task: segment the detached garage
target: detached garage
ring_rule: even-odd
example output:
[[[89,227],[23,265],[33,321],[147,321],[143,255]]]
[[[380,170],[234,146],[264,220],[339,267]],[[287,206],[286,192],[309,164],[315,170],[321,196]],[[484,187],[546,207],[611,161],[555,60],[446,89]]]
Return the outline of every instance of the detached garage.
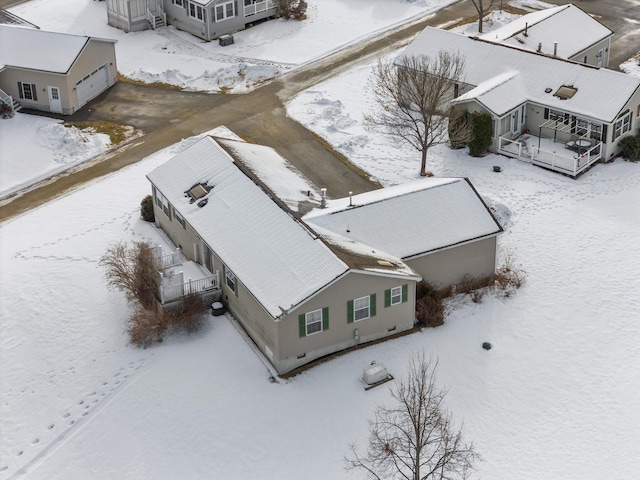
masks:
[[[81,107],[113,85],[117,80],[117,70],[115,54],[115,40],[105,39],[51,32],[14,25],[0,25],[0,89],[20,105],[25,108],[69,115],[74,113]]]

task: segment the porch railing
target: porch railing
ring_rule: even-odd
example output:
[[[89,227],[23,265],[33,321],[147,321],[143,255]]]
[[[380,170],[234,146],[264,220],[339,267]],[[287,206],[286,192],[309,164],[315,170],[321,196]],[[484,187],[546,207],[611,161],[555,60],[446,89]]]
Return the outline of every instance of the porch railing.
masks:
[[[7,93],[0,89],[0,103],[3,103],[7,105],[11,110],[13,113],[14,109],[13,100],[12,96],[8,95]]]
[[[500,137],[499,142],[499,153],[526,161],[539,166],[570,175],[574,177],[586,169],[601,158],[602,147],[602,143],[598,143],[584,152],[569,155],[539,148],[535,146],[528,146],[522,142],[504,137]]]
[[[161,2],[156,2],[156,9],[153,13],[148,7],[146,11],[147,20],[154,30],[158,27],[158,23],[156,21],[157,17],[161,18],[163,22],[160,26],[166,26],[166,14],[163,9]]]
[[[175,285],[160,285],[160,300],[162,304],[179,299],[187,295],[203,293],[218,289],[220,288],[219,277],[219,271],[215,275],[196,280],[189,279],[187,282]]]
[[[263,1],[258,1],[250,5],[245,5],[244,10],[244,16],[246,17],[269,10],[275,8],[275,2],[272,0],[261,0]]]
[[[163,271],[171,267],[180,265],[182,264],[181,249],[179,248],[174,252],[164,255],[162,252],[162,247],[159,245],[151,249],[158,260]]]

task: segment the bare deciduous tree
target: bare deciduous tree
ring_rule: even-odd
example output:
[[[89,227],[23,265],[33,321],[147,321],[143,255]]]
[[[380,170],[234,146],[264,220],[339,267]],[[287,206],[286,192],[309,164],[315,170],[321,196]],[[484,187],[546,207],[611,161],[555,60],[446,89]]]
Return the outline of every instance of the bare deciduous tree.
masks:
[[[365,456],[361,456],[354,445],[351,446],[351,457],[346,459],[348,470],[355,469],[364,470],[370,478],[381,480],[395,479],[416,480],[450,480],[467,478],[473,469],[473,465],[479,458],[472,443],[463,442],[461,427],[457,430],[453,423],[451,414],[444,409],[443,402],[447,391],[437,389],[435,376],[438,364],[426,358],[424,352],[411,354],[407,378],[399,381],[390,390],[395,405],[389,407],[379,406],[369,424],[370,435],[368,449]]]
[[[278,14],[281,18],[288,19],[302,20],[306,19],[307,3],[305,0],[275,0],[276,5]]]
[[[148,308],[154,303],[159,284],[159,273],[161,266],[149,245],[143,242],[136,242],[131,245],[121,242],[108,248],[106,252],[99,261],[99,265],[106,269],[105,277],[109,286],[123,291],[128,301],[138,301],[143,307]]]
[[[388,134],[404,140],[422,153],[420,175],[426,176],[426,161],[428,149],[432,146],[447,142],[451,100],[455,91],[455,85],[462,81],[464,70],[464,59],[460,54],[442,50],[433,58],[426,56],[402,56],[397,64],[381,61],[374,67],[372,87],[376,102],[374,109],[364,115],[364,125],[367,130]],[[464,138],[471,133],[456,132],[457,138]],[[458,128],[469,128],[463,122]]]
[[[478,14],[478,32],[483,34],[483,19],[486,14],[490,11],[493,5],[494,0],[471,0],[471,1],[475,8]]]

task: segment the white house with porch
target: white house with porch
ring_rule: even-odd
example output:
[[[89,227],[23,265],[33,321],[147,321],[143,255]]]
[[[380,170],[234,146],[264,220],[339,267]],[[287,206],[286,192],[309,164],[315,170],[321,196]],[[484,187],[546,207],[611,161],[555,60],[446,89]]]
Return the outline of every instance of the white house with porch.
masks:
[[[435,57],[440,50],[460,51],[465,60],[465,77],[452,86],[452,104],[464,106],[468,111],[487,112],[493,119],[492,151],[527,161],[575,177],[600,160],[609,161],[620,152],[619,141],[623,138],[637,133],[640,110],[640,79],[626,74],[502,43],[496,43],[443,30],[428,27],[408,46],[403,55],[424,55]]]

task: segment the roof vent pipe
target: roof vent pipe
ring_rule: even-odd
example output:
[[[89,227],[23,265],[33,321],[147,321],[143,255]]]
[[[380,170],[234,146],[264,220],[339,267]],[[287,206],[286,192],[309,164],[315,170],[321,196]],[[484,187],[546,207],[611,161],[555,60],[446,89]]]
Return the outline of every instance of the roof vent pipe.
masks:
[[[349,206],[351,207],[353,206],[352,197],[352,193],[354,192],[350,191],[348,192],[349,194]]]
[[[539,43],[537,48],[537,52],[540,53],[542,50],[542,43]]]
[[[553,55],[556,56],[557,56],[557,52],[558,42],[554,42],[554,50]]]
[[[528,37],[528,23],[525,23],[525,29],[523,35],[526,37]]]
[[[321,201],[320,208],[326,208],[326,198],[327,188],[321,188]]]

